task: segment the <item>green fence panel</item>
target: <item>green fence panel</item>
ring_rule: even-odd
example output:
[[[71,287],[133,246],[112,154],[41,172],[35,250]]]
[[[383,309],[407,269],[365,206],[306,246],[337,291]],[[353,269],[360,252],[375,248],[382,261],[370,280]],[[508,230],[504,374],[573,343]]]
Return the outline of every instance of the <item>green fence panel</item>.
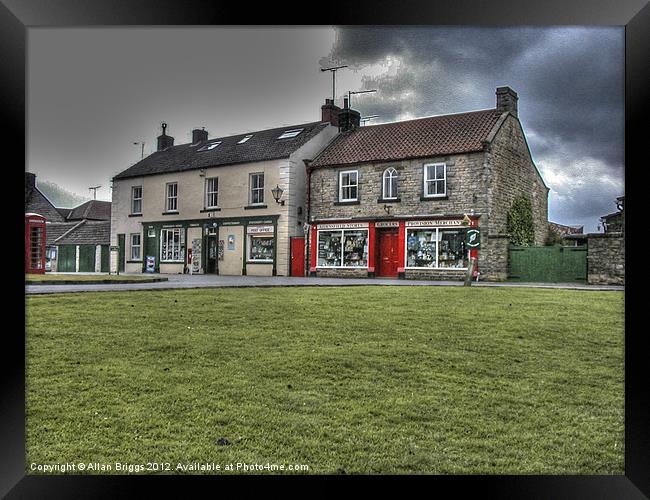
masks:
[[[512,246],[509,250],[509,279],[514,281],[531,282],[551,282],[560,283],[585,282],[587,277],[587,265],[586,260],[587,252],[585,247],[565,247],[557,245],[555,246],[533,247],[522,247]]]
[[[110,260],[109,261],[110,257],[109,245],[102,245],[101,248],[101,272],[109,272]]]
[[[79,245],[79,272],[95,272],[96,245]]]
[[[57,268],[57,272],[76,272],[76,245],[58,245]]]

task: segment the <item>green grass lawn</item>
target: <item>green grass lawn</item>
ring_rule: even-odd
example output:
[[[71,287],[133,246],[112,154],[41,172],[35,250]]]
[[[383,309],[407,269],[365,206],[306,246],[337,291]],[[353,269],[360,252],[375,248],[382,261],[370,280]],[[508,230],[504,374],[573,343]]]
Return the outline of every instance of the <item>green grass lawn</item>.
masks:
[[[293,287],[289,288],[224,289],[92,293],[27,297],[27,472],[32,463],[169,463],[174,474],[178,463],[307,464],[311,473],[555,474],[624,474],[624,298],[623,293],[519,288],[411,287]],[[230,444],[217,444],[222,437]]]
[[[73,281],[77,282],[96,281],[146,281],[150,281],[153,279],[160,278],[160,276],[135,275],[119,274],[121,275],[110,274],[112,275],[104,274],[47,274],[25,274],[25,280],[27,284],[45,281],[53,281],[62,282]]]

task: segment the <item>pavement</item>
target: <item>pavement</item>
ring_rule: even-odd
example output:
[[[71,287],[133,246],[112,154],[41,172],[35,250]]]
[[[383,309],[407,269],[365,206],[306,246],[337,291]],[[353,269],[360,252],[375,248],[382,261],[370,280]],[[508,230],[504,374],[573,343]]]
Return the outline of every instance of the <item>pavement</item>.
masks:
[[[25,285],[25,294],[46,294],[79,292],[157,290],[207,288],[297,286],[362,286],[366,285],[395,286],[464,286],[462,281],[435,281],[370,278],[361,279],[357,278],[273,277],[239,276],[196,275],[161,275],[170,278],[166,282],[142,283],[51,285]],[[480,287],[522,287],[564,289],[609,291],[624,291],[624,286],[608,285],[564,284],[538,283],[500,282],[473,282],[471,286]]]

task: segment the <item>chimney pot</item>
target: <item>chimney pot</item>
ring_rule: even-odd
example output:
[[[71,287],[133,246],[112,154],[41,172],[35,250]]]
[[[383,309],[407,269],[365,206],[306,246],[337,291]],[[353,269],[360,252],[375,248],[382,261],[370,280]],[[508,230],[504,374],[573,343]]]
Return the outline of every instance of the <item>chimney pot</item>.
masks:
[[[162,134],[157,137],[157,152],[173,146],[174,142],[174,138],[170,136],[166,135],[166,131],[167,125],[166,123],[162,123]]]

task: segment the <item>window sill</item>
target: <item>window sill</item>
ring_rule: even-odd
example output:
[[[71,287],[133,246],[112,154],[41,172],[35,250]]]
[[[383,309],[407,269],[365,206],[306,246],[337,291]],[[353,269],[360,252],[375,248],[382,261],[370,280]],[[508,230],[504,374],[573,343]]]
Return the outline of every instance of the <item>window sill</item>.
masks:
[[[160,261],[160,264],[184,264],[185,262],[181,260],[177,261]]]
[[[166,212],[162,212],[162,215],[179,215],[179,211],[168,211]]]
[[[398,203],[402,200],[399,198],[395,198],[389,199],[379,198],[377,201],[377,203]]]
[[[244,210],[263,209],[269,208],[268,207],[268,206],[264,204],[260,205],[253,205],[243,206]]]
[[[221,208],[217,207],[213,208],[208,208],[200,210],[199,213],[205,213],[217,211],[221,211]]]
[[[129,263],[142,264],[143,261],[141,260],[127,260],[126,263]]]
[[[350,201],[340,201],[334,202],[335,207],[336,206],[355,205],[359,205],[361,201],[357,200],[352,200]]]
[[[250,260],[245,263],[247,264],[267,264],[265,265],[273,264],[273,260],[264,261],[258,260],[260,261],[250,261]]]
[[[141,213],[134,214],[136,213],[132,214],[129,214],[128,217],[141,217],[144,215]]]
[[[421,195],[420,200],[421,201],[429,201],[442,200],[446,200],[448,199],[448,195],[433,196],[427,196]]]

